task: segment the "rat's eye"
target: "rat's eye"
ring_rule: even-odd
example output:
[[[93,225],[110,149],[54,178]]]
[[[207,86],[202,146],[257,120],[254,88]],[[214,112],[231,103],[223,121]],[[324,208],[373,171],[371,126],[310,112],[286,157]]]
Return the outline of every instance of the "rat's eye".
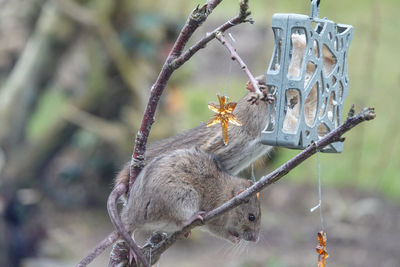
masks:
[[[250,213],[248,217],[249,221],[255,221],[256,218],[254,214]]]

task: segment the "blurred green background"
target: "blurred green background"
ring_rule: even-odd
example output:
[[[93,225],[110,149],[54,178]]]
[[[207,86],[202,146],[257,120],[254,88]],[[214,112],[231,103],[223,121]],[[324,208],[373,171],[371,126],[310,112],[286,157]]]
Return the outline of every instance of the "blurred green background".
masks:
[[[189,0],[162,1],[158,0],[80,0],[0,0],[0,216],[0,266],[71,266],[112,229],[107,217],[105,203],[116,173],[130,157],[134,139],[151,87],[179,31],[191,10],[204,2]],[[320,15],[340,23],[351,24],[356,29],[349,53],[349,68],[350,87],[344,110],[354,103],[357,110],[367,106],[376,108],[377,119],[362,124],[346,134],[345,150],[340,154],[320,154],[321,177],[323,186],[324,211],[331,254],[329,266],[399,266],[400,200],[400,158],[396,152],[400,149],[399,124],[396,107],[400,96],[396,86],[400,81],[399,35],[400,21],[398,17],[400,2],[396,0],[374,1],[322,0]],[[259,244],[233,247],[195,231],[191,239],[178,244],[162,257],[161,266],[312,266],[316,265],[316,233],[320,228],[318,214],[311,214],[307,211],[317,203],[317,158],[313,157],[295,169],[281,181],[263,192],[263,236]],[[247,78],[218,42],[212,41],[173,75],[161,100],[150,139],[157,140],[208,121],[212,114],[207,107],[207,102],[217,102],[216,93],[227,93],[234,102],[244,95]],[[235,40],[234,45],[255,76],[263,73],[269,63],[273,45],[273,37],[269,24],[274,13],[309,13],[309,1],[250,0],[250,8],[255,24],[242,24],[229,30]],[[189,45],[238,13],[238,1],[224,0],[194,35]],[[278,148],[255,168],[258,177],[279,166],[296,154],[296,150]],[[92,266],[106,266],[108,254],[104,253]],[[248,176],[250,171],[244,171],[241,175]]]

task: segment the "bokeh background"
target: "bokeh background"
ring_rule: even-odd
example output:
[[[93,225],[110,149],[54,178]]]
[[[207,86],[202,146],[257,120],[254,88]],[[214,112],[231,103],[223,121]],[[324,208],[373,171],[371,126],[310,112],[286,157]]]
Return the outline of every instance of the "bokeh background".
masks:
[[[185,0],[113,0],[0,0],[0,266],[73,266],[93,246],[112,230],[105,208],[106,197],[111,190],[114,176],[131,155],[134,139],[151,87],[180,29],[190,11],[203,1]],[[400,267],[400,149],[398,103],[400,96],[399,20],[400,2],[396,0],[321,0],[321,15],[341,23],[352,24],[356,30],[349,54],[350,87],[344,110],[354,103],[357,109],[368,105],[376,108],[377,119],[363,124],[346,134],[345,148],[341,154],[322,154],[307,161],[278,183],[262,191],[263,218],[261,240],[256,244],[242,244],[234,246],[196,230],[189,239],[178,243],[162,256],[158,266],[317,266],[316,234],[321,228],[319,213],[308,211],[318,203],[317,170],[320,165],[322,184],[324,226],[328,236],[328,266]],[[216,93],[226,93],[235,101],[245,94],[246,77],[220,44],[214,40],[173,75],[162,98],[151,134],[151,140],[160,139],[207,121],[212,114],[207,108],[207,102],[216,101]],[[268,65],[273,46],[273,37],[269,25],[273,13],[309,13],[309,1],[250,0],[250,7],[255,24],[242,24],[229,31],[235,39],[234,45],[255,76],[263,73]],[[193,37],[191,43],[235,15],[238,10],[238,1],[224,0]],[[299,152],[279,148],[256,164],[256,177],[266,174]],[[108,252],[94,261],[93,266],[107,266]],[[243,171],[242,176],[249,176],[249,171]]]

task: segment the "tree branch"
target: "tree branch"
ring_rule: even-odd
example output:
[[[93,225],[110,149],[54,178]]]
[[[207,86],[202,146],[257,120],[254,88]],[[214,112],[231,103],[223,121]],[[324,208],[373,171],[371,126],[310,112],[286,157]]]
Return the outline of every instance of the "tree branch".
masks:
[[[81,260],[77,266],[78,267],[84,267],[88,265],[91,262],[99,255],[104,252],[104,250],[114,243],[120,236],[118,232],[119,231],[113,231],[113,232],[99,243],[85,258]]]
[[[166,60],[156,81],[151,88],[151,94],[145,110],[140,128],[136,137],[134,151],[132,155],[130,170],[130,178],[129,187],[124,190],[128,191],[140,171],[143,167],[145,158],[144,156],[148,137],[151,127],[154,121],[154,114],[160,97],[164,89],[174,70],[176,70],[192,57],[197,51],[204,47],[210,41],[215,38],[216,32],[223,32],[232,27],[241,23],[248,21],[247,18],[250,14],[248,11],[248,0],[242,0],[240,3],[240,11],[238,15],[222,25],[209,34],[208,34],[191,47],[183,54],[184,47],[197,28],[206,20],[208,16],[213,10],[222,0],[209,1],[203,7],[194,9],[188,18]],[[114,199],[111,201],[117,189],[114,189],[109,198],[108,207],[110,217],[114,225],[129,244],[135,245],[130,238],[123,236],[127,233],[124,229],[118,214]],[[110,263],[111,267],[123,261],[120,255],[125,254],[126,249],[122,243],[118,246],[114,246]],[[87,13],[82,13],[75,19],[91,26],[96,25],[93,21],[92,16]],[[95,259],[89,255],[85,258]],[[63,0],[56,0],[62,2]]]
[[[247,66],[236,51],[236,50],[225,38],[221,32],[216,33],[216,39],[221,42],[221,44],[225,46],[229,51],[231,55],[232,60],[236,60],[240,66],[241,68],[246,74],[249,78],[249,80],[252,85],[252,87],[247,87],[252,89],[249,90],[255,93],[260,97],[265,97],[259,88],[258,83],[252,74],[249,70]]]
[[[217,31],[215,31],[211,34],[207,35],[193,46],[186,51],[185,54],[182,54],[184,48],[187,42],[195,31],[206,19],[212,11],[222,0],[215,0],[213,1],[208,1],[203,7],[194,9],[182,29],[172,49],[166,60],[158,77],[151,89],[151,94],[145,110],[141,125],[135,140],[135,146],[131,161],[129,189],[131,187],[136,177],[144,165],[146,146],[151,127],[154,122],[154,115],[161,95],[173,72],[188,60],[200,49],[208,42],[214,38]],[[221,32],[235,25],[245,21],[250,12],[247,11],[248,7],[248,0],[242,0],[240,3],[240,14],[232,20],[218,28]]]
[[[304,161],[331,143],[339,141],[343,141],[342,135],[363,121],[374,119],[376,115],[373,108],[364,108],[363,110],[354,116],[349,116],[345,122],[337,128],[312,145],[308,147],[293,158],[271,173],[263,177],[256,183],[243,192],[217,208],[207,213],[204,217],[204,223],[206,223],[212,219],[226,212],[249,200],[248,199],[268,186],[276,182]],[[195,221],[181,230],[173,234],[163,241],[151,248],[152,256],[151,255],[152,264],[156,262],[161,254],[166,250],[177,240],[190,230],[197,226],[202,225],[199,221]],[[354,113],[353,106],[349,113],[349,114]],[[149,250],[151,249],[147,248],[145,249]]]
[[[125,240],[119,239],[114,245],[110,254],[109,267],[116,266],[129,266],[129,246],[126,244]]]
[[[132,186],[134,181],[144,165],[146,146],[151,127],[154,122],[154,115],[161,95],[173,72],[191,58],[197,51],[205,46],[205,44],[215,38],[215,34],[210,35],[205,37],[188,50],[182,58],[182,53],[188,41],[198,27],[206,20],[208,16],[213,10],[222,0],[209,0],[203,7],[194,9],[188,18],[176,40],[173,47],[166,60],[156,81],[151,88],[151,93],[143,117],[139,130],[136,136],[134,150],[131,158],[130,171],[130,175],[128,191]],[[239,15],[232,20],[219,27],[219,31],[223,31],[233,26],[245,21],[250,12],[248,12],[248,0],[242,0],[240,3],[240,10]],[[118,259],[118,255],[123,254],[115,250],[124,250],[124,246],[122,245],[114,248],[112,253],[115,257],[110,261],[110,266],[114,266],[123,261]],[[122,224],[118,231],[125,237],[126,233]],[[119,218],[115,208],[116,217],[113,220],[114,226]],[[132,240],[131,238],[124,238],[130,244]]]
[[[209,42],[215,38],[218,32],[224,32],[232,27],[242,23],[250,21],[246,18],[250,15],[250,12],[242,12],[242,10],[247,10],[248,6],[248,1],[242,1],[240,4],[240,10],[239,14],[223,24],[218,27],[211,32],[206,34],[203,38],[199,40],[182,54],[177,58],[170,63],[174,68],[178,68],[191,58],[197,51],[205,47],[207,44]]]

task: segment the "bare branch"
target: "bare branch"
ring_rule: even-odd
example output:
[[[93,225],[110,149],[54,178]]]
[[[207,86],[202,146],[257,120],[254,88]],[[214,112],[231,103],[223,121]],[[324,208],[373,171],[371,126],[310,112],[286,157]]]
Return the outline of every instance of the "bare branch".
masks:
[[[248,7],[247,2],[249,1],[242,1],[240,8],[241,12],[236,16],[231,19],[218,27],[211,32],[207,33],[203,38],[198,41],[177,58],[170,63],[175,68],[179,67],[187,61],[199,50],[205,47],[209,42],[215,38],[218,32],[224,32],[232,27],[237,25],[248,21],[247,18],[250,12],[242,12],[242,10],[247,10]]]
[[[85,258],[81,260],[77,266],[80,267],[84,267],[88,265],[91,262],[106,249],[114,243],[120,236],[118,232],[119,231],[114,231],[109,235],[96,246]]]
[[[130,189],[136,177],[144,165],[146,146],[151,127],[154,122],[154,115],[161,95],[173,72],[185,62],[197,51],[202,47],[210,40],[215,38],[215,34],[205,37],[203,42],[193,48],[188,50],[186,56],[181,57],[184,48],[187,42],[195,31],[207,18],[212,11],[222,0],[209,0],[203,7],[194,9],[189,16],[164,64],[160,73],[156,81],[151,88],[151,94],[145,110],[141,125],[135,140],[135,146],[131,161],[129,187]],[[240,11],[239,18],[229,24],[236,25],[235,23],[244,22],[250,13],[247,11],[248,7],[248,0],[244,0],[240,2]],[[226,24],[225,29],[230,28]]]
[[[90,262],[104,251],[107,247],[111,245],[120,237],[122,232],[126,232],[123,227],[121,232],[121,227],[122,223],[118,213],[116,202],[126,191],[126,185],[121,183],[116,186],[110,194],[107,203],[107,207],[110,218],[114,226],[117,230],[108,235],[105,239],[98,244],[86,257],[82,259],[78,265],[78,267],[82,267],[87,266]],[[136,249],[141,250],[135,244],[132,249],[136,246]],[[139,250],[139,254],[144,255],[140,252]],[[129,235],[128,239],[131,239]],[[125,240],[124,235],[123,236]]]
[[[118,266],[129,266],[129,247],[124,240],[120,239],[114,245],[110,254],[109,265],[108,264],[109,267]]]
[[[222,0],[209,0],[203,7],[194,9],[188,18],[176,40],[173,47],[166,60],[156,81],[151,88],[151,94],[145,110],[141,124],[135,140],[135,147],[132,155],[130,167],[130,177],[128,190],[130,189],[134,181],[144,165],[146,146],[151,127],[154,122],[154,115],[161,95],[173,72],[188,60],[209,41],[215,38],[215,34],[207,36],[199,42],[182,57],[182,53],[188,41],[197,28],[206,20],[208,16],[213,10]],[[240,12],[237,17],[221,26],[218,30],[223,31],[235,25],[245,21],[250,12],[247,11],[248,7],[248,0],[244,0],[240,2]],[[130,245],[133,240],[126,235],[127,233],[123,226],[117,213],[114,214],[113,223],[125,238]],[[112,262],[118,264],[118,258]],[[115,249],[123,249],[123,245]],[[113,248],[113,254],[119,254],[118,252],[114,252]]]
[[[236,51],[236,50],[225,38],[221,32],[216,33],[216,39],[218,39],[221,43],[223,45],[228,49],[231,55],[232,60],[236,60],[239,64],[241,68],[246,74],[249,78],[251,84],[252,84],[251,91],[255,93],[261,97],[265,97],[259,88],[257,80],[254,77],[250,71],[247,66]]]
[[[348,117],[346,121],[336,129],[329,133],[317,142],[308,147],[293,158],[271,173],[263,177],[256,183],[243,192],[217,208],[207,213],[204,217],[204,221],[205,223],[214,218],[232,209],[245,202],[251,197],[268,186],[276,182],[304,161],[331,143],[341,141],[343,134],[364,121],[374,119],[376,115],[373,108],[364,108],[363,110],[354,116]],[[164,251],[170,247],[177,239],[182,238],[183,235],[195,227],[201,225],[199,221],[196,221],[177,232],[176,232],[169,237],[152,248],[152,263],[154,263]]]

